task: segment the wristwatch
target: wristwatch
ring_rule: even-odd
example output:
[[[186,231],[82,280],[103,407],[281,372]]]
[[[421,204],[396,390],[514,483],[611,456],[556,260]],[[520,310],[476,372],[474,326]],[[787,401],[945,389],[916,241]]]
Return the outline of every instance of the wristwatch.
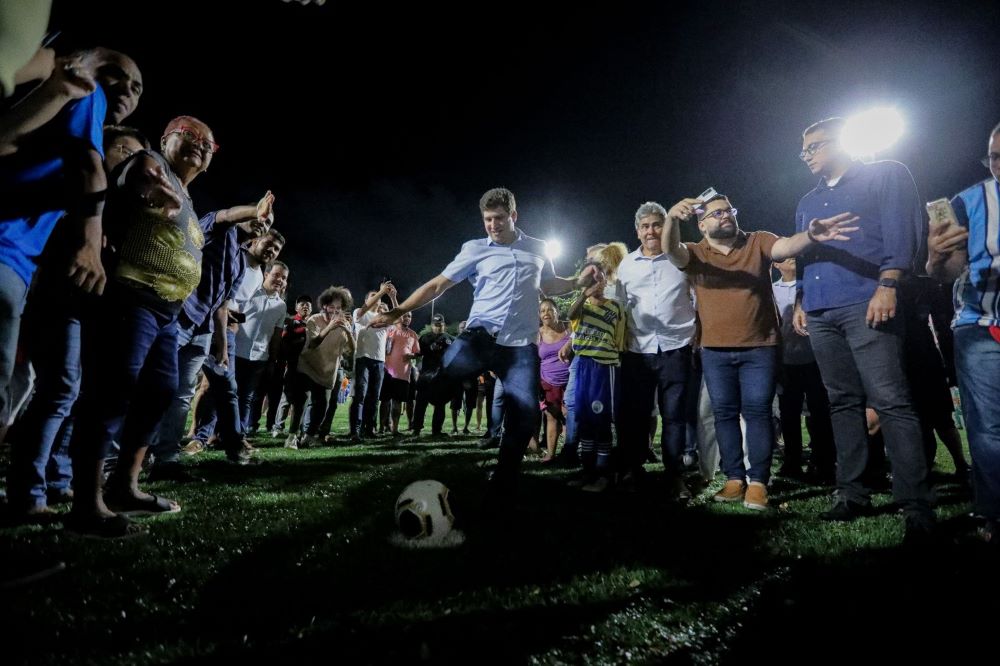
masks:
[[[893,278],[879,278],[878,284],[880,287],[893,288],[893,289],[897,288],[897,280]]]

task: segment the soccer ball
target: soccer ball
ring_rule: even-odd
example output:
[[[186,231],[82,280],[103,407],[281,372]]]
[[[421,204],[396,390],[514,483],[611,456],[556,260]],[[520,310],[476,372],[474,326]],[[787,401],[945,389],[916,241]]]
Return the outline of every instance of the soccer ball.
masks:
[[[396,500],[395,511],[396,522],[402,535],[409,540],[442,540],[449,534],[455,521],[448,500],[449,489],[441,483],[433,480],[422,480],[409,484]]]

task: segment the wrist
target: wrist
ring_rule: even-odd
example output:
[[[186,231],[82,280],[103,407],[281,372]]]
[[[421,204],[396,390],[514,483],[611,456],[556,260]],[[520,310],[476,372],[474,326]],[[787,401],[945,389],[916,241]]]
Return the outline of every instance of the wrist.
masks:
[[[809,230],[808,227],[805,233],[807,238],[810,242],[814,243],[819,242],[813,235],[810,228]]]
[[[893,278],[880,278],[878,282],[878,287],[883,288],[895,290],[898,285],[897,279]]]

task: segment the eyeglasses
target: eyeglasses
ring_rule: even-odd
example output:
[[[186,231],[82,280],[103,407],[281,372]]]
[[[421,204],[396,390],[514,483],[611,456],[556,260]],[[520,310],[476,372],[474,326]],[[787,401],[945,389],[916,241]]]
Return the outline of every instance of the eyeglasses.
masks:
[[[113,152],[116,152],[125,158],[131,157],[137,151],[133,151],[123,144],[119,144],[112,147]]]
[[[184,141],[191,143],[199,147],[203,150],[211,154],[217,153],[220,148],[219,144],[204,138],[195,130],[191,128],[183,126],[179,126],[167,134],[179,133]]]
[[[812,143],[803,149],[799,154],[800,160],[804,160],[809,156],[813,156],[827,144],[833,140],[825,140]]]
[[[987,168],[991,168],[993,162],[1000,161],[1000,153],[989,153],[986,157],[982,158],[981,163]]]
[[[719,209],[706,213],[701,219],[703,220],[709,217],[719,220],[727,216],[735,218],[738,212],[738,208],[727,208],[725,209]]]

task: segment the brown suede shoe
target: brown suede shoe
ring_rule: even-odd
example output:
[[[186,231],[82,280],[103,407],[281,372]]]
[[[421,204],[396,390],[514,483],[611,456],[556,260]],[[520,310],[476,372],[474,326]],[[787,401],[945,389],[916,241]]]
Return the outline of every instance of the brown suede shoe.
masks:
[[[746,508],[759,511],[764,511],[768,509],[768,498],[767,487],[763,483],[757,482],[750,482],[746,490],[743,503]]]
[[[717,502],[738,502],[743,500],[746,489],[746,484],[741,480],[735,479],[728,480],[720,491],[714,495],[713,500]]]

